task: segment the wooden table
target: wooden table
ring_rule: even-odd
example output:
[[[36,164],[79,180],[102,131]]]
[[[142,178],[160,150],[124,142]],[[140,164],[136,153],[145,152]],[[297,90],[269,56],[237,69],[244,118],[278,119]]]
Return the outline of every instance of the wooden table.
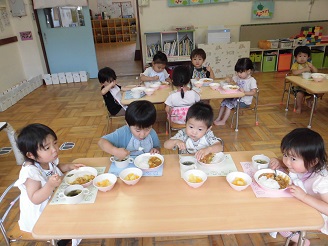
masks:
[[[195,189],[188,186],[180,176],[180,172],[178,160],[178,155],[164,155],[165,160],[164,164],[163,177],[144,177],[134,186],[128,186],[119,179],[113,189],[106,193],[98,192],[95,203],[91,204],[63,205],[47,205],[33,229],[33,236],[38,239],[59,238],[119,238],[142,237],[207,235],[224,234],[254,233],[280,231],[316,230],[322,227],[323,219],[318,211],[294,198],[257,198],[250,187],[240,192],[233,190],[226,181],[225,177],[209,177],[202,187]],[[230,152],[238,170],[243,170],[239,162],[246,161],[251,161],[251,157],[256,154],[261,153],[271,157],[275,156],[272,151],[255,151]],[[88,158],[78,159],[73,162],[82,163],[91,166],[109,166],[110,162],[108,157]]]
[[[235,131],[238,131],[239,115],[239,104],[240,98],[246,95],[242,92],[238,91],[237,93],[229,94],[223,94],[216,90],[211,89],[209,86],[202,86],[201,89],[200,96],[201,100],[221,99],[230,98],[237,98],[238,100],[236,111],[236,120]],[[123,94],[121,102],[123,105],[128,105],[132,102],[138,100],[147,100],[154,104],[159,104],[164,103],[167,98],[172,90],[174,89],[170,86],[160,89],[156,90],[153,94],[149,96],[147,95],[144,97],[137,99],[125,99],[125,95],[126,91],[123,92]]]
[[[290,82],[288,95],[287,99],[286,108],[285,110],[288,111],[290,95],[291,91],[293,85],[297,85],[305,89],[308,93],[313,94],[313,98],[314,100],[312,105],[308,126],[306,127],[311,128],[312,121],[313,115],[317,101],[318,97],[317,94],[327,93],[328,91],[328,80],[326,79],[320,82],[315,82],[314,80],[310,80],[304,79],[300,76],[287,76],[286,79]]]

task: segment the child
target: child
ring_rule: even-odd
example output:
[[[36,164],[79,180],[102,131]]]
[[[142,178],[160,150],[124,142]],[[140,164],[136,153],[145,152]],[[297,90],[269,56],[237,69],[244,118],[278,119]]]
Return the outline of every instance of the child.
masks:
[[[326,152],[324,142],[321,136],[316,132],[307,128],[297,128],[290,132],[282,139],[280,147],[283,156],[282,160],[273,157],[270,161],[270,167],[273,169],[284,167],[288,168],[289,174],[293,181],[293,183],[289,188],[289,192],[296,198],[319,211],[322,215],[325,223],[323,228],[321,228],[321,232],[328,234],[328,184],[327,156]],[[283,236],[287,237],[292,235],[291,232],[280,232]],[[297,242],[299,235],[295,235],[291,237],[292,242]],[[307,239],[304,245],[310,245],[310,241]]]
[[[165,109],[168,114],[171,106],[171,114],[178,116],[172,117],[171,121],[178,124],[185,124],[185,118],[188,110],[190,106],[196,102],[200,101],[200,97],[198,93],[193,90],[190,90],[187,85],[189,84],[191,88],[190,77],[189,69],[184,66],[179,66],[174,69],[173,74],[173,79],[172,84],[178,89],[172,92],[168,97],[165,102]],[[180,107],[178,108],[175,107]]]
[[[130,104],[126,111],[125,118],[127,125],[124,126],[118,129],[114,132],[104,136],[99,140],[98,144],[101,149],[109,154],[113,155],[119,159],[123,159],[128,156],[136,156],[145,153],[159,153],[160,147],[160,142],[156,133],[152,128],[152,126],[156,120],[156,110],[153,104],[148,101],[144,100],[138,100],[140,101],[135,101]]]
[[[189,108],[186,118],[186,128],[178,131],[178,133],[164,143],[164,147],[168,149],[172,149],[177,147],[184,153],[195,153],[195,157],[199,160],[209,153],[215,153],[223,151],[223,141],[219,138],[215,137],[211,129],[213,121],[213,110],[211,106],[207,104],[201,102],[197,102]]]
[[[125,114],[125,111],[127,107],[122,105],[120,102],[122,98],[121,91],[120,92],[121,87],[118,85],[116,83],[117,76],[114,70],[108,67],[103,67],[105,68],[100,69],[98,73],[98,79],[101,85],[101,93],[109,113],[112,115],[121,116]]]
[[[19,226],[22,231],[31,232],[35,224],[49,200],[55,189],[61,184],[63,173],[85,165],[82,164],[59,164],[58,153],[59,150],[57,142],[57,137],[54,131],[48,127],[42,124],[30,124],[21,130],[17,137],[17,146],[25,158],[19,177],[15,184],[21,191],[20,200],[20,213]],[[76,239],[72,239],[72,245],[77,245],[82,240]],[[68,240],[61,240],[58,245],[66,245],[62,243]]]
[[[171,80],[165,68],[167,64],[168,60],[166,54],[160,51],[159,51],[153,56],[152,66],[147,68],[144,72],[140,74],[140,78],[148,88],[154,82],[165,82],[163,81],[171,82]]]
[[[235,83],[240,87],[240,91],[244,92],[245,96],[240,99],[239,108],[247,108],[251,105],[253,97],[256,93],[257,84],[255,79],[251,75],[254,69],[252,61],[248,58],[239,58],[235,66],[236,75],[232,78]],[[225,125],[226,121],[231,113],[231,109],[235,108],[237,105],[237,98],[230,98],[228,99],[224,99],[221,104],[218,117],[214,122],[215,125]]]
[[[294,75],[300,75],[304,72],[309,72],[313,73],[319,71],[307,60],[310,58],[311,52],[310,48],[306,46],[298,46],[294,51],[294,57],[296,61],[291,67],[291,73]],[[302,106],[305,96],[309,96],[311,94],[309,94],[302,88],[298,86],[293,86],[293,90],[296,95],[296,113],[300,114],[301,112]],[[307,100],[307,105],[311,108],[313,99],[311,98]]]
[[[204,50],[202,49],[194,49],[191,53],[190,57],[191,61],[192,64],[190,69],[191,71],[191,78],[194,79],[206,78],[210,78],[214,79],[214,73],[211,67],[209,66],[203,67],[203,65],[206,59],[206,54]]]

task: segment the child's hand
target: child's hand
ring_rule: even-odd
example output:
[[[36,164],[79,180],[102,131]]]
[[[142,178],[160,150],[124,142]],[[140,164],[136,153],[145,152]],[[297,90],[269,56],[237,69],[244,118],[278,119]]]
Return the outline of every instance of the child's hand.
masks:
[[[159,80],[159,76],[154,76],[152,77],[154,81],[155,81]]]
[[[179,140],[176,140],[175,146],[179,148],[177,149],[184,150],[186,149],[186,145],[183,141]]]
[[[210,150],[208,148],[205,148],[201,149],[195,153],[195,157],[198,161],[204,157],[206,155],[210,153]]]
[[[153,147],[150,151],[150,154],[155,154],[155,153],[159,154],[160,152],[158,149],[154,148]]]
[[[304,201],[304,197],[305,198],[307,194],[303,189],[298,186],[294,185],[292,185],[288,187],[289,191],[292,195],[293,196],[298,199],[302,201]]]
[[[57,174],[53,174],[55,175],[50,176],[47,182],[52,188],[56,188],[57,187],[61,184],[62,180],[60,176]]]
[[[121,160],[130,155],[130,151],[129,151],[124,148],[117,148],[117,150],[115,152],[114,156]]]
[[[210,72],[212,71],[212,68],[209,66],[207,66],[206,69],[209,73]]]
[[[269,165],[271,169],[279,169],[281,166],[279,159],[275,158],[271,158],[270,161]]]
[[[244,93],[246,91],[244,89],[240,87],[239,90]]]

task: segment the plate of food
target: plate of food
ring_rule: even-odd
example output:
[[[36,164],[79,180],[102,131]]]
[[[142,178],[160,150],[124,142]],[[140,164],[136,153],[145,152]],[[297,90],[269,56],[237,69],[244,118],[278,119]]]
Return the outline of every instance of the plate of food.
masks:
[[[143,170],[144,171],[154,171],[156,170],[163,165],[164,161],[164,157],[163,156],[159,154],[154,154],[147,153],[139,155],[135,158],[134,163],[135,166]]]
[[[222,87],[225,91],[230,92],[237,92],[238,91],[240,87],[237,85],[231,85],[227,84],[229,85],[225,85]]]
[[[201,159],[197,162],[201,165],[205,167],[214,167],[223,162],[225,158],[225,156],[223,152],[218,152],[220,153],[210,153],[206,155]]]
[[[166,81],[162,81],[160,82],[161,84],[159,88],[162,89],[168,87],[170,83]]]
[[[277,170],[276,171],[271,169],[261,169],[254,174],[254,179],[260,187],[266,190],[273,191],[281,191],[286,190],[288,186],[292,184],[292,182],[289,176],[285,173],[281,171]]]
[[[198,81],[201,81],[203,82],[203,86],[209,86],[209,84],[213,82],[213,79],[209,78],[203,78]]]
[[[64,178],[64,182],[68,185],[72,185],[77,184],[81,185],[84,187],[85,187],[89,186],[92,182],[93,180],[98,174],[96,169],[92,167],[80,167],[79,169],[75,169],[70,171],[66,174]]]

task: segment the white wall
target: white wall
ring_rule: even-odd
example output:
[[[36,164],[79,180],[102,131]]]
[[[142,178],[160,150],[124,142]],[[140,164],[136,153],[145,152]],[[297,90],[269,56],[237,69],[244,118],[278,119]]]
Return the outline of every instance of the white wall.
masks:
[[[207,30],[207,26],[212,26],[223,25],[231,30],[231,41],[239,41],[239,33],[240,25],[245,24],[257,24],[281,22],[306,21],[317,20],[327,20],[328,0],[315,0],[310,14],[310,0],[279,1],[275,1],[275,11],[272,19],[252,19],[251,12],[253,1],[245,2],[233,2],[183,7],[168,7],[167,0],[150,0],[149,6],[139,7],[140,17],[140,23],[142,43],[142,47],[145,47],[144,32],[171,30],[173,26],[180,26],[193,25],[196,29],[196,44],[205,42]],[[143,57],[145,57],[145,49],[143,49]]]
[[[1,39],[13,36],[18,36],[18,42],[13,43],[0,46],[0,93],[26,79],[29,79],[38,75],[44,74],[46,70],[38,34],[35,21],[32,16],[32,12],[31,2],[28,0],[24,0],[27,16],[20,17],[13,17],[9,11],[8,0],[7,3],[7,11],[9,16],[10,26],[5,28],[4,32],[0,32],[0,39]],[[33,40],[21,41],[19,34],[22,31],[32,31]]]

